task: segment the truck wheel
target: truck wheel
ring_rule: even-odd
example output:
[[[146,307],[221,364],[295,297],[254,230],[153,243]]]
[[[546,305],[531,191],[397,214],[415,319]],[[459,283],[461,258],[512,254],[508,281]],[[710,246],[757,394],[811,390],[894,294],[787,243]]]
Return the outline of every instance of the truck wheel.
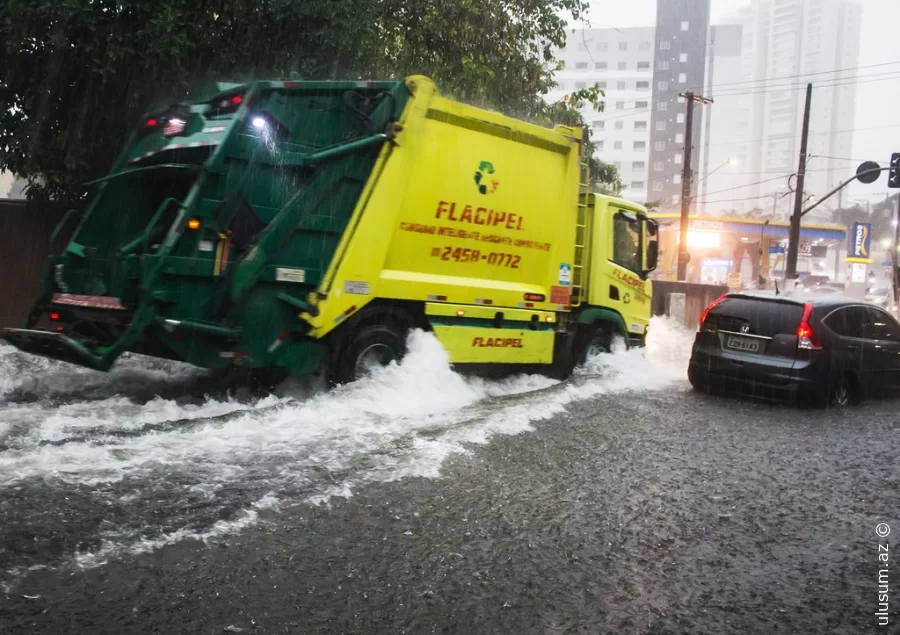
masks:
[[[364,327],[352,335],[340,355],[333,376],[333,383],[338,384],[350,383],[368,375],[374,370],[388,365],[393,361],[400,361],[406,352],[404,333],[398,328],[389,324],[378,324]]]
[[[612,334],[605,328],[601,326],[596,326],[587,331],[576,354],[577,356],[578,365],[584,365],[590,358],[603,353],[610,353],[612,349]]]

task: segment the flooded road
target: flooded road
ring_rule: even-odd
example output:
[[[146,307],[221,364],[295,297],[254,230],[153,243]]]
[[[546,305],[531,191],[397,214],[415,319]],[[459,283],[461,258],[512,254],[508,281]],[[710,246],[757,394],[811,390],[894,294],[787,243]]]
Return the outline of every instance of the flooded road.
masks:
[[[3,520],[0,563],[3,632],[178,633],[211,632],[572,633],[875,632],[878,522],[900,526],[896,452],[900,434],[895,402],[876,402],[848,412],[797,411],[691,393],[684,371],[692,335],[656,320],[648,349],[603,356],[562,384],[536,375],[487,382],[454,374],[438,344],[425,334],[413,338],[410,358],[374,378],[327,394],[295,385],[262,400],[242,401],[219,395],[195,369],[133,357],[107,376],[30,358],[0,347],[0,514]]]

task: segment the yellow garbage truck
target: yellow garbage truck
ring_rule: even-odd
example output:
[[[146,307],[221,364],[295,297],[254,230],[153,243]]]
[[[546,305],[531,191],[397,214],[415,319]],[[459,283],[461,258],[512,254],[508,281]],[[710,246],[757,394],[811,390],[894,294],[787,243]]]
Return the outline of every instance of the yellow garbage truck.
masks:
[[[455,366],[526,369],[564,377],[591,354],[608,349],[617,335],[632,347],[645,343],[651,311],[651,273],[658,258],[657,224],[640,204],[589,192],[581,129],[561,126],[548,129],[444,98],[430,79],[416,75],[401,81],[330,82],[258,81],[246,84],[217,84],[205,94],[145,114],[84,209],[69,212],[51,239],[55,241],[67,222],[78,220],[70,240],[47,261],[37,301],[24,327],[5,330],[4,339],[23,350],[105,371],[126,351],[183,361],[210,369],[239,369],[269,383],[284,375],[324,374],[337,385],[405,355],[407,333],[414,328],[433,332]]]

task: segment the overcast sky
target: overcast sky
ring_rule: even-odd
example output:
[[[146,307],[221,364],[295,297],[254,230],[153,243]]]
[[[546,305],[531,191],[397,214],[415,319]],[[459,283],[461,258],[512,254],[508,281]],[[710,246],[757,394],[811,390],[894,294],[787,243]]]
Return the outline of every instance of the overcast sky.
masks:
[[[853,159],[873,159],[885,166],[892,152],[900,152],[900,77],[889,80],[865,83],[857,85],[855,121],[841,129],[855,129]],[[862,34],[858,67],[897,61],[897,66],[870,70],[862,69],[861,73],[870,73],[900,70],[900,0],[854,0],[862,9]],[[655,22],[656,0],[593,0],[589,20],[592,27],[617,27],[652,26]],[[722,23],[740,7],[751,3],[746,0],[711,0],[711,23],[716,24]],[[887,192],[885,175],[872,185],[854,184],[848,188],[850,199],[883,198]],[[850,178],[856,166],[851,164]]]

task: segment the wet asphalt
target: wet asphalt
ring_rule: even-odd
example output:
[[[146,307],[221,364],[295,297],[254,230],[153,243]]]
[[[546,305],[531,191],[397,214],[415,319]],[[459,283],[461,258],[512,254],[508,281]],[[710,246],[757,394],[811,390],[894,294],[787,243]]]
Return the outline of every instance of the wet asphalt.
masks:
[[[187,541],[147,554],[123,557],[91,570],[62,567],[29,572],[0,594],[0,633],[412,633],[621,634],[900,633],[900,596],[890,593],[890,625],[878,626],[878,544],[890,549],[891,589],[900,587],[900,558],[893,555],[900,529],[900,400],[875,402],[842,412],[791,409],[693,393],[685,381],[664,393],[607,395],[568,406],[568,411],[517,436],[498,438],[447,460],[439,479],[410,478],[362,487],[351,497],[320,506],[299,503],[264,515],[262,524],[208,542]],[[879,522],[895,528],[886,539],[875,534]]]

